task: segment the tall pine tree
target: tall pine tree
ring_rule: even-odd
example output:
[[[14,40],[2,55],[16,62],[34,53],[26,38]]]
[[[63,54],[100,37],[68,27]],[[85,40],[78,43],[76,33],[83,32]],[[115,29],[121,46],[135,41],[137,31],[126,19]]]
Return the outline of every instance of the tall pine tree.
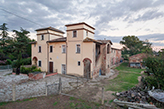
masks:
[[[27,51],[27,47],[29,43],[29,40],[28,35],[30,32],[22,28],[21,27],[21,31],[13,30],[13,32],[15,32],[16,37],[15,38],[15,42],[13,43],[14,49],[14,53],[18,55],[16,55],[17,58],[17,63],[18,61],[17,65],[17,69],[18,68],[21,66],[22,54],[25,54]]]
[[[0,33],[1,39],[0,43],[1,47],[4,47],[5,45],[6,39],[8,35],[8,31],[7,33],[8,29],[6,26],[8,24],[4,23],[1,25],[0,26],[0,30],[3,32]]]

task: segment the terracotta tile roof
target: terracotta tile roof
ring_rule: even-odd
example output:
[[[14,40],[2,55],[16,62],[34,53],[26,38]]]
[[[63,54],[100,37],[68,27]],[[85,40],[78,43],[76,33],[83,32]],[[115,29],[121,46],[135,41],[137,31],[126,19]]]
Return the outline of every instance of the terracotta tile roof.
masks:
[[[87,37],[82,41],[85,42],[93,42],[97,43],[102,44],[102,42],[92,39],[88,37]]]
[[[120,50],[121,52],[122,49],[115,48],[111,47],[111,49]]]
[[[48,27],[44,28],[36,29],[35,31],[48,30],[48,29],[51,30],[61,33],[65,34],[64,33],[64,32],[58,29],[51,27]]]
[[[104,44],[108,43],[109,41],[112,46],[114,44],[110,41],[112,40],[97,40],[103,43]]]
[[[53,42],[66,42],[67,38],[66,37],[62,37],[62,38],[53,39],[49,41],[46,41],[50,43]]]
[[[133,62],[140,62],[141,61],[148,56],[148,55],[144,53],[140,53],[140,54],[133,55],[129,57],[129,61],[130,63]]]
[[[79,25],[84,24],[88,26],[94,30],[95,30],[95,28],[91,26],[84,22],[80,22],[80,23],[68,24],[64,26],[68,27],[67,26]]]

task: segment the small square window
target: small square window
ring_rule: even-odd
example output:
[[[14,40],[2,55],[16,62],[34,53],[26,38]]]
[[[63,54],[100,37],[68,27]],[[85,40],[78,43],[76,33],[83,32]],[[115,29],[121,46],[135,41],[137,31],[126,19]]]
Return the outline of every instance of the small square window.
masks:
[[[50,52],[53,52],[53,46],[50,46]]]
[[[44,35],[41,35],[41,40],[44,40]]]
[[[73,37],[77,37],[77,31],[75,31],[77,30],[73,31]]]
[[[39,59],[38,64],[38,66],[41,67],[41,61]]]
[[[78,66],[80,66],[80,61],[78,61]]]

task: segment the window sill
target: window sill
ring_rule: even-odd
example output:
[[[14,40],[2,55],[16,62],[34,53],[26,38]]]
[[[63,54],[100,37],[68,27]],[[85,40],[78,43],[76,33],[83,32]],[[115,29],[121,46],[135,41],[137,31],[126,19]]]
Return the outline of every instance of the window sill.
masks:
[[[81,54],[78,52],[76,52],[76,54]]]

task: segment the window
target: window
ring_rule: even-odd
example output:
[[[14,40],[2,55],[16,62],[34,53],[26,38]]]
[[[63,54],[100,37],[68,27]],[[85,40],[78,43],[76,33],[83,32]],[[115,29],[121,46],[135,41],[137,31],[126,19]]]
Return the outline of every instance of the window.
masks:
[[[34,44],[34,47],[36,47],[36,44]]]
[[[80,44],[77,44],[76,47],[76,53],[80,53]]]
[[[41,35],[41,40],[44,40],[44,35]]]
[[[86,36],[88,36],[88,31],[86,31]]]
[[[62,53],[66,53],[66,45],[62,45]]]
[[[41,67],[41,61],[39,59],[38,64],[38,66]]]
[[[41,53],[41,46],[39,46],[39,51],[37,52]]]
[[[77,31],[75,31],[77,30],[73,31],[73,37],[77,37]]]
[[[53,52],[53,46],[50,46],[50,52]]]
[[[64,64],[62,64],[62,74],[66,74],[66,65]]]
[[[109,54],[109,48],[110,48],[108,43],[107,48],[107,54]]]
[[[78,61],[78,66],[80,66],[80,61]]]

